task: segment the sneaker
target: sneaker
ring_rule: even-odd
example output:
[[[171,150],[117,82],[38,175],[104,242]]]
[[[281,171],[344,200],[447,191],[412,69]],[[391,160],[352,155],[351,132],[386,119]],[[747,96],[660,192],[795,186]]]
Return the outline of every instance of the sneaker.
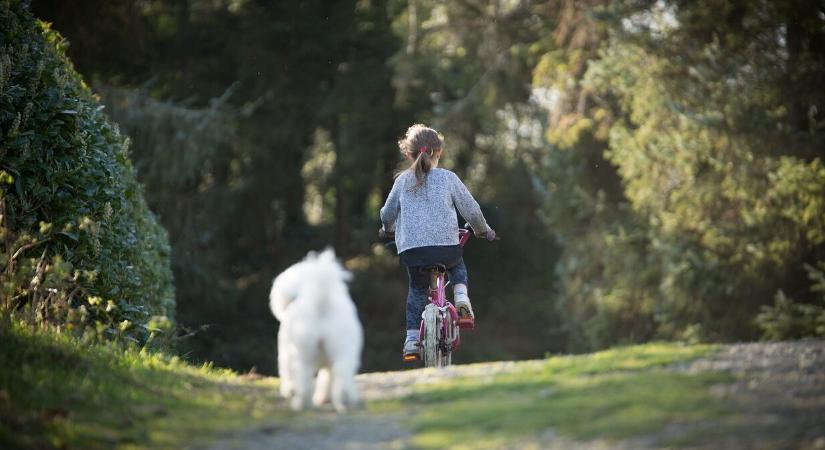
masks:
[[[403,361],[408,362],[417,361],[421,359],[421,349],[419,341],[410,339],[405,341],[403,349]]]
[[[462,298],[456,299],[456,308],[459,315],[459,319],[458,322],[459,328],[466,329],[474,329],[474,314],[468,297],[464,297]]]

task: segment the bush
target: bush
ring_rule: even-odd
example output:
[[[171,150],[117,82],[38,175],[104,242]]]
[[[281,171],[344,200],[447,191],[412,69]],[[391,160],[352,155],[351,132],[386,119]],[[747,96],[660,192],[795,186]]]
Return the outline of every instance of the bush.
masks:
[[[772,340],[793,339],[809,337],[825,337],[825,262],[819,264],[819,268],[806,264],[805,268],[812,283],[810,291],[814,294],[818,293],[821,297],[812,303],[805,303],[797,302],[785,295],[781,290],[777,292],[773,305],[764,305],[755,320],[756,325],[762,330],[762,340]]]
[[[13,311],[28,311],[28,320],[36,322],[51,321],[59,325],[95,324],[97,334],[127,336],[132,339],[147,339],[150,331],[144,326],[153,316],[173,317],[174,299],[167,235],[147,206],[128,154],[128,141],[102,113],[102,108],[65,55],[66,42],[46,24],[35,20],[27,9],[27,1],[0,1],[0,111],[0,271],[4,316]]]

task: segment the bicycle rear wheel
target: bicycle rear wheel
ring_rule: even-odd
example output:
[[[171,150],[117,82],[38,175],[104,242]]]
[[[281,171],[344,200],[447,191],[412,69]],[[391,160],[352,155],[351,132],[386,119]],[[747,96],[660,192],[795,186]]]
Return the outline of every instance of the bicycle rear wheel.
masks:
[[[423,334],[421,342],[422,348],[422,355],[425,367],[436,367],[440,366],[439,343],[438,345],[439,313],[438,308],[432,304],[427,304],[423,314]]]
[[[422,355],[425,367],[445,367],[451,364],[452,349],[451,347],[459,328],[450,322],[450,317],[433,304],[428,304],[425,308],[423,315],[423,323]],[[446,330],[447,336],[442,335]]]
[[[439,311],[437,306],[430,304],[424,308],[423,320],[424,318],[424,335],[421,341],[421,353],[423,353],[424,367],[444,367],[449,366],[452,361],[452,351],[445,344],[445,340],[446,336],[441,335],[444,329],[444,322],[446,319],[441,311]]]

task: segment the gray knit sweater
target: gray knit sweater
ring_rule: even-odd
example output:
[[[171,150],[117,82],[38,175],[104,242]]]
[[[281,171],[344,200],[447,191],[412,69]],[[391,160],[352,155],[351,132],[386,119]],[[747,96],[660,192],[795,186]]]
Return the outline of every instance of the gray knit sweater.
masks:
[[[486,233],[489,228],[478,204],[457,175],[447,169],[435,168],[428,173],[423,185],[414,189],[416,181],[414,173],[408,170],[398,176],[386,201],[380,212],[380,217],[385,230],[394,231],[398,253],[416,247],[458,245],[458,224],[456,208],[464,219],[469,223],[476,234]]]

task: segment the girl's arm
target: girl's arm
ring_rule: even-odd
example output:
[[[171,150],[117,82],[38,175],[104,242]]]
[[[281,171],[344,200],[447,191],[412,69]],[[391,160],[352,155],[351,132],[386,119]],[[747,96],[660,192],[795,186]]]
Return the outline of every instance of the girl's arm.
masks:
[[[402,175],[395,179],[395,181],[383,207],[380,210],[380,217],[384,230],[391,232],[394,231],[397,218],[400,211],[400,199],[401,187],[400,189]]]
[[[485,235],[490,229],[477,202],[457,175],[453,174],[453,180],[451,190],[453,201],[460,214],[471,226],[474,232],[478,236]]]

